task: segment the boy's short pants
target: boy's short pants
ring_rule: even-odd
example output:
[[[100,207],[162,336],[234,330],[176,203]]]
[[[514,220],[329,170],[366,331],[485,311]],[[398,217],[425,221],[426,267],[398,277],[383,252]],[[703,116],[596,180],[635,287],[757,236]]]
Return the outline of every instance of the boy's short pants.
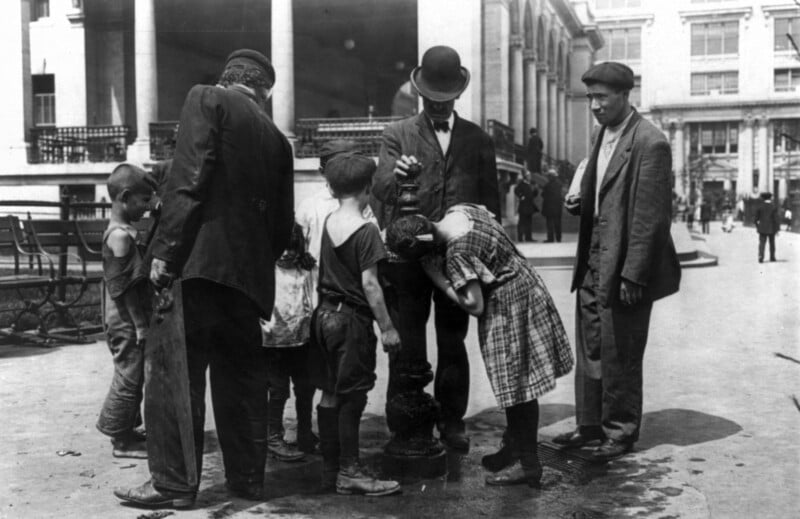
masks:
[[[311,323],[312,339],[309,357],[309,367],[312,384],[323,391],[339,395],[356,392],[367,392],[375,386],[376,353],[377,341],[373,328],[373,318],[370,311],[357,309],[343,305],[333,305],[322,300],[313,314]]]

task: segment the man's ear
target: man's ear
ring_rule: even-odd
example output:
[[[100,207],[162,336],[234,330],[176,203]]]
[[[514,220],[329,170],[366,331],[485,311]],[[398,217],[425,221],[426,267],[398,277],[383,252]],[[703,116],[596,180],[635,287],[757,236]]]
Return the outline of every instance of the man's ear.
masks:
[[[132,195],[132,193],[130,189],[124,189],[119,195],[119,200],[124,203],[127,203],[130,199]]]

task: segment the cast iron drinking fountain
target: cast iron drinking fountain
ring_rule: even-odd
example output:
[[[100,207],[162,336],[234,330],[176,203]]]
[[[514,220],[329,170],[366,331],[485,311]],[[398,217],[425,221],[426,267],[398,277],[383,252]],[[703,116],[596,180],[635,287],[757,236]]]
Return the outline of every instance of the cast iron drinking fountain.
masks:
[[[403,344],[401,350],[391,364],[390,375],[390,396],[386,405],[387,424],[393,436],[384,448],[383,461],[383,472],[398,479],[405,480],[441,478],[447,474],[447,458],[444,447],[433,435],[433,429],[439,418],[440,407],[433,397],[423,390],[434,378],[425,348],[415,344]],[[406,177],[397,180],[397,196],[400,215],[419,214],[419,185],[417,178],[421,172],[421,166],[416,164],[409,167]],[[394,257],[389,261],[404,261]]]

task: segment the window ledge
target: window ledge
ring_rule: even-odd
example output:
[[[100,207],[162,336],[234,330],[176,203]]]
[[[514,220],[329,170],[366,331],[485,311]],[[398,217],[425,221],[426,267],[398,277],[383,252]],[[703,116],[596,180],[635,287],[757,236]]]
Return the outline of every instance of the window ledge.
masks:
[[[681,23],[685,24],[690,21],[707,20],[717,20],[734,19],[744,17],[745,20],[749,20],[752,15],[753,9],[751,6],[742,6],[738,7],[720,7],[700,9],[683,10],[678,13],[681,19]]]
[[[778,5],[767,5],[761,6],[761,9],[764,14],[765,18],[769,18],[771,16],[777,17],[784,14],[789,15],[796,14],[797,8],[797,4],[790,2],[789,3]]]

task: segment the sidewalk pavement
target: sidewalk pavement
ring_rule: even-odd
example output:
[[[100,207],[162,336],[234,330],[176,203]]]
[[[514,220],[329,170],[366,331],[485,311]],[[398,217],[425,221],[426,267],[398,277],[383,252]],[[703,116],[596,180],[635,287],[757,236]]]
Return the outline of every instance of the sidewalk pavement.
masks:
[[[587,468],[578,460],[561,460],[560,470],[546,467],[543,489],[486,487],[480,457],[498,447],[505,420],[491,393],[479,352],[474,321],[468,337],[472,379],[467,425],[473,443],[469,456],[450,455],[450,475],[442,480],[407,484],[401,496],[378,498],[349,497],[318,493],[319,457],[297,464],[268,461],[266,502],[249,502],[227,496],[210,403],[206,430],[205,467],[196,509],[174,512],[177,518],[266,517],[298,518],[483,517],[609,518],[613,517],[696,518],[780,518],[796,516],[800,495],[800,451],[797,439],[800,413],[794,396],[800,398],[800,235],[781,233],[777,239],[778,263],[757,263],[757,235],[752,228],[738,228],[726,235],[715,222],[710,235],[691,234],[692,239],[719,258],[717,267],[684,270],[681,292],[655,304],[645,362],[645,413],[641,437],[633,453],[604,467]],[[111,444],[93,427],[111,376],[111,363],[104,342],[48,349],[0,346],[0,413],[6,445],[0,456],[0,518],[82,517],[113,518],[159,517],[120,505],[111,492],[114,487],[138,485],[148,477],[146,462],[111,458]],[[362,457],[375,464],[388,437],[384,421],[386,358],[380,355],[377,387],[372,391],[362,426]],[[557,389],[541,399],[541,440],[574,427],[573,384],[571,375],[560,379]],[[574,295],[569,293],[570,269],[541,270],[572,339],[574,323]],[[293,404],[286,406],[292,435]]]

